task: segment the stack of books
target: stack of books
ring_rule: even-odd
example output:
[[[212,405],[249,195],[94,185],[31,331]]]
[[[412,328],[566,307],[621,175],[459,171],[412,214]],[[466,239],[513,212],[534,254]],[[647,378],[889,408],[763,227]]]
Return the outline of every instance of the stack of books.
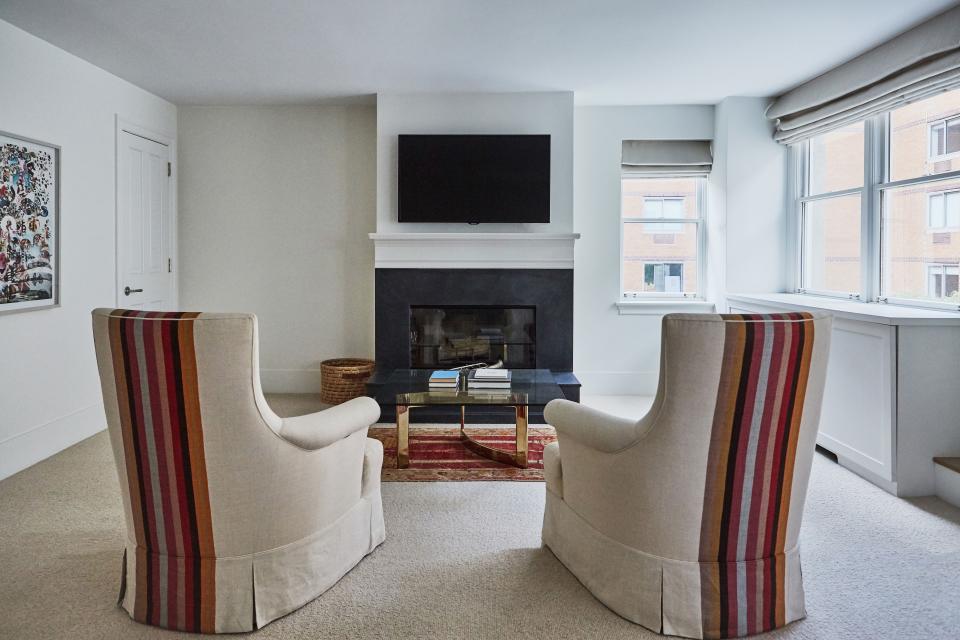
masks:
[[[504,369],[494,369],[488,368],[471,370],[468,377],[468,388],[475,389],[508,390],[511,388],[511,371]]]
[[[433,372],[429,377],[428,385],[431,390],[458,390],[459,372],[455,370],[439,370]]]

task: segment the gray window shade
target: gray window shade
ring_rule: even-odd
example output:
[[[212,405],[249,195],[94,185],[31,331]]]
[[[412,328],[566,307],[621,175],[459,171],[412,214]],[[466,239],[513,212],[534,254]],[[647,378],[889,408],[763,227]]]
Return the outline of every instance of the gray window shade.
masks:
[[[621,167],[624,172],[669,175],[705,175],[710,172],[712,164],[711,140],[624,140],[622,144],[622,152]]]
[[[787,144],[798,141],[897,107],[942,91],[960,86],[960,7],[956,7],[778,97],[768,109],[767,117],[778,122],[774,139]]]

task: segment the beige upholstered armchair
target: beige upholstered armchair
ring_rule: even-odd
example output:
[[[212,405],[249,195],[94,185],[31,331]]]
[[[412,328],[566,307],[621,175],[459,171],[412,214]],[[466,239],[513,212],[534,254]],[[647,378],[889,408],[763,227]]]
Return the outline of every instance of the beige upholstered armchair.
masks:
[[[815,445],[831,328],[829,316],[795,313],[772,315],[667,315],[663,321],[659,390],[650,412],[636,423],[559,399],[546,406],[546,420],[557,429],[559,440],[544,451],[547,489],[542,541],[598,599],[625,618],[661,633],[696,638],[719,638],[749,635],[779,627],[805,616],[798,541],[801,517]]]
[[[382,445],[366,437],[367,427],[379,418],[379,407],[372,399],[360,398],[318,413],[284,420],[273,413],[264,400],[259,383],[257,320],[250,314],[168,313],[97,309],[93,313],[93,329],[109,433],[119,476],[126,521],[126,537],[120,603],[136,621],[167,628],[206,633],[251,631],[298,608],[324,592],[385,539],[380,488]]]

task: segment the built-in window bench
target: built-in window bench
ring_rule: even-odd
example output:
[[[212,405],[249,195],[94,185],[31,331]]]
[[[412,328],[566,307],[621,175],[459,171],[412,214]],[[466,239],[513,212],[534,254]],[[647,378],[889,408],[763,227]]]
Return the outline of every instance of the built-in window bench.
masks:
[[[817,443],[837,456],[839,463],[897,496],[919,496],[936,494],[934,457],[960,456],[960,313],[831,299],[797,294],[737,294],[727,296],[727,308],[733,313],[793,311],[824,311],[834,314],[831,350]]]

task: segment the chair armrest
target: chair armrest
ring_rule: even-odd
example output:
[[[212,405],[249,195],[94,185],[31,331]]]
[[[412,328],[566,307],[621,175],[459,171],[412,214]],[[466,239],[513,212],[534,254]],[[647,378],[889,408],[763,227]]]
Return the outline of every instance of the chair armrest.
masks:
[[[637,422],[627,419],[618,417],[566,400],[553,400],[545,406],[544,415],[547,422],[556,429],[559,434],[569,437],[581,444],[596,450],[609,453],[617,452],[633,444],[638,438]]]
[[[558,442],[552,442],[544,447],[543,452],[544,477],[546,488],[557,496],[563,498],[563,488],[562,465]]]
[[[368,437],[365,444],[364,458],[364,462],[361,485],[361,495],[365,497],[380,493],[381,473],[383,462],[384,451],[382,443],[378,440]]]
[[[359,397],[319,412],[296,417],[283,419],[279,433],[282,438],[304,449],[313,450],[323,448],[359,431],[365,430],[379,419],[381,407],[370,397]]]

